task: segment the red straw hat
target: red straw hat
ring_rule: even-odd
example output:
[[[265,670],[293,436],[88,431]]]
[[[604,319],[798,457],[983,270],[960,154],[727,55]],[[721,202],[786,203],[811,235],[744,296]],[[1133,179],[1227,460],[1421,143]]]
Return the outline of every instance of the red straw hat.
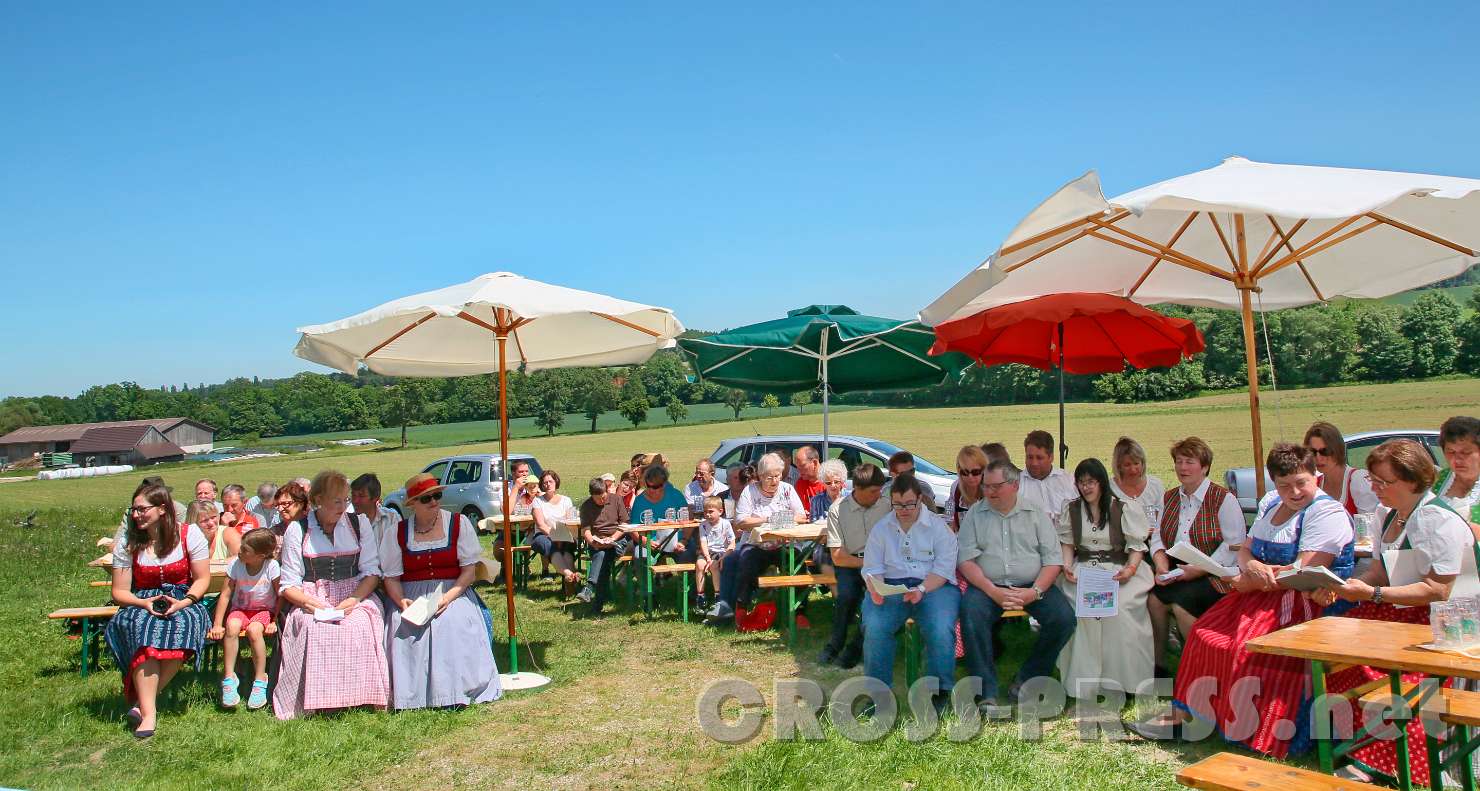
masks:
[[[406,499],[411,500],[436,492],[443,491],[446,487],[440,484],[437,478],[427,473],[418,473],[407,480],[405,485]]]

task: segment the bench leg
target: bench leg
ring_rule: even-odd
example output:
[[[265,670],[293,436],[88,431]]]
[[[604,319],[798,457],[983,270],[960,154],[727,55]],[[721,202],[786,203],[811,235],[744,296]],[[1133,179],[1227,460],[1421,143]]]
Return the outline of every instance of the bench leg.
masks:
[[[82,629],[81,640],[81,678],[85,679],[89,676],[90,656],[90,647],[93,639],[92,620],[88,618],[84,618],[81,622]]]
[[[644,555],[643,561],[643,577],[644,581],[643,600],[643,606],[645,614],[651,619],[653,611],[653,577],[651,569],[654,560],[650,551]]]
[[[920,657],[921,643],[919,636],[917,624],[911,623],[905,626],[906,688],[912,687],[920,674]]]
[[[1317,747],[1318,759],[1321,771],[1326,774],[1334,774],[1334,764],[1332,739],[1333,735],[1330,731],[1330,722],[1328,717],[1323,716],[1320,721],[1312,724],[1312,735]],[[1318,701],[1326,695],[1325,680],[1325,663],[1318,660],[1311,660],[1310,665],[1313,699]]]
[[[689,621],[689,610],[688,606],[689,598],[689,589],[688,572],[683,572],[678,575],[680,579],[679,590],[679,607],[682,621],[686,623]]]
[[[1395,743],[1398,787],[1402,791],[1412,791],[1412,782],[1408,739],[1406,725],[1407,719],[1399,719],[1394,722],[1397,732]],[[1390,691],[1395,698],[1401,698],[1403,694],[1400,671],[1393,671],[1389,673],[1390,679]],[[1437,766],[1433,768],[1437,774],[1442,775]]]

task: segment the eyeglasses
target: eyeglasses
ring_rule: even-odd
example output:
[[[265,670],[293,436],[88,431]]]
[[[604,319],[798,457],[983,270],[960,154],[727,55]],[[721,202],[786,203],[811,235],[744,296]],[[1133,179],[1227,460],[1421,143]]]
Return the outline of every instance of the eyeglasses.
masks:
[[[990,483],[984,483],[983,486],[984,490],[988,492],[994,492],[998,491],[1003,487],[1008,485],[1012,482],[1002,481],[1004,482]]]
[[[917,509],[920,504],[917,500],[912,502],[897,502],[891,503],[892,509],[900,511],[911,511]]]
[[[1389,481],[1369,473],[1369,480],[1373,489],[1384,489],[1390,486],[1394,485],[1395,481]]]
[[[160,506],[150,504],[152,505],[140,506],[134,505],[129,508],[129,512],[135,514],[145,513]]]
[[[962,476],[973,477],[977,477],[983,474],[983,468],[967,469],[962,469],[958,468],[958,474]]]
[[[417,501],[425,505],[434,502],[440,502],[443,498],[443,492],[439,491],[427,495],[423,495],[417,498]]]
[[[1332,457],[1335,455],[1332,449],[1328,447],[1324,447],[1316,448],[1318,447],[1307,446],[1307,449],[1313,453],[1321,456]]]

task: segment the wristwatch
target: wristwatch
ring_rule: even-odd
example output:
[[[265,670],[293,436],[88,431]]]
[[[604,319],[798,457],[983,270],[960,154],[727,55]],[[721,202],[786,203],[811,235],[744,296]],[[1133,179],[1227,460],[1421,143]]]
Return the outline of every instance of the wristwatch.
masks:
[[[1045,592],[1041,589],[1040,589],[1035,585],[1031,585],[1031,589],[1035,591],[1036,597],[1035,601],[1041,601]]]
[[[1381,586],[1377,586],[1373,588],[1372,603],[1379,604],[1382,602],[1383,594]]]

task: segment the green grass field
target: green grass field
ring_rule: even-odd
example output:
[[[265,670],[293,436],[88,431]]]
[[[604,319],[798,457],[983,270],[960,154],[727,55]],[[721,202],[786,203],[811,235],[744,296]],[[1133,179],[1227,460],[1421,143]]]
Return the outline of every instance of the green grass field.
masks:
[[[814,625],[790,648],[774,633],[740,634],[681,623],[665,608],[653,621],[627,607],[600,621],[571,620],[549,581],[518,597],[523,665],[554,677],[553,686],[469,711],[386,715],[361,712],[281,724],[264,712],[223,713],[214,707],[219,672],[181,675],[161,718],[160,735],[139,745],[124,731],[118,677],[110,665],[84,682],[76,675],[77,643],[42,616],[53,608],[102,603],[107,594],[86,584],[102,575],[84,564],[99,553],[93,542],[111,531],[138,474],[106,478],[0,484],[0,648],[0,785],[33,788],[184,786],[188,787],[405,788],[458,785],[513,787],[908,788],[980,788],[1173,789],[1175,768],[1220,746],[1211,742],[1170,751],[1145,743],[1080,742],[1069,716],[1053,721],[1042,741],[1019,742],[1015,723],[994,723],[972,742],[954,743],[940,735],[916,745],[899,730],[876,743],[854,744],[828,729],[821,741],[771,742],[769,723],[756,742],[734,747],[711,741],[695,725],[695,695],[711,679],[734,676],[752,681],[769,697],[775,679],[805,677],[831,688],[851,674],[814,664],[832,609],[824,597],[811,608]],[[1117,436],[1134,435],[1149,448],[1154,473],[1171,479],[1165,449],[1174,438],[1196,433],[1216,449],[1215,470],[1250,464],[1246,396],[1227,394],[1163,404],[1068,406],[1071,458],[1107,454]],[[1475,412],[1475,380],[1302,390],[1264,398],[1266,436],[1298,438],[1312,419],[1330,419],[1345,430],[1436,427],[1447,415]],[[520,440],[514,447],[561,471],[573,497],[589,475],[622,468],[633,451],[663,451],[682,470],[735,433],[818,431],[818,417],[792,415],[750,421]],[[1054,405],[953,409],[848,411],[834,416],[834,431],[886,438],[947,466],[959,446],[998,438],[1016,450],[1026,430],[1057,425]],[[173,485],[187,489],[204,468],[222,482],[279,481],[332,466],[350,475],[375,470],[390,487],[442,454],[496,448],[483,443],[453,448],[352,450],[161,470]],[[1013,628],[1004,673],[1021,661],[1026,630]],[[502,591],[483,589],[498,624],[503,623]],[[501,640],[495,656],[505,666],[509,649]],[[33,527],[21,522],[35,508]]]

